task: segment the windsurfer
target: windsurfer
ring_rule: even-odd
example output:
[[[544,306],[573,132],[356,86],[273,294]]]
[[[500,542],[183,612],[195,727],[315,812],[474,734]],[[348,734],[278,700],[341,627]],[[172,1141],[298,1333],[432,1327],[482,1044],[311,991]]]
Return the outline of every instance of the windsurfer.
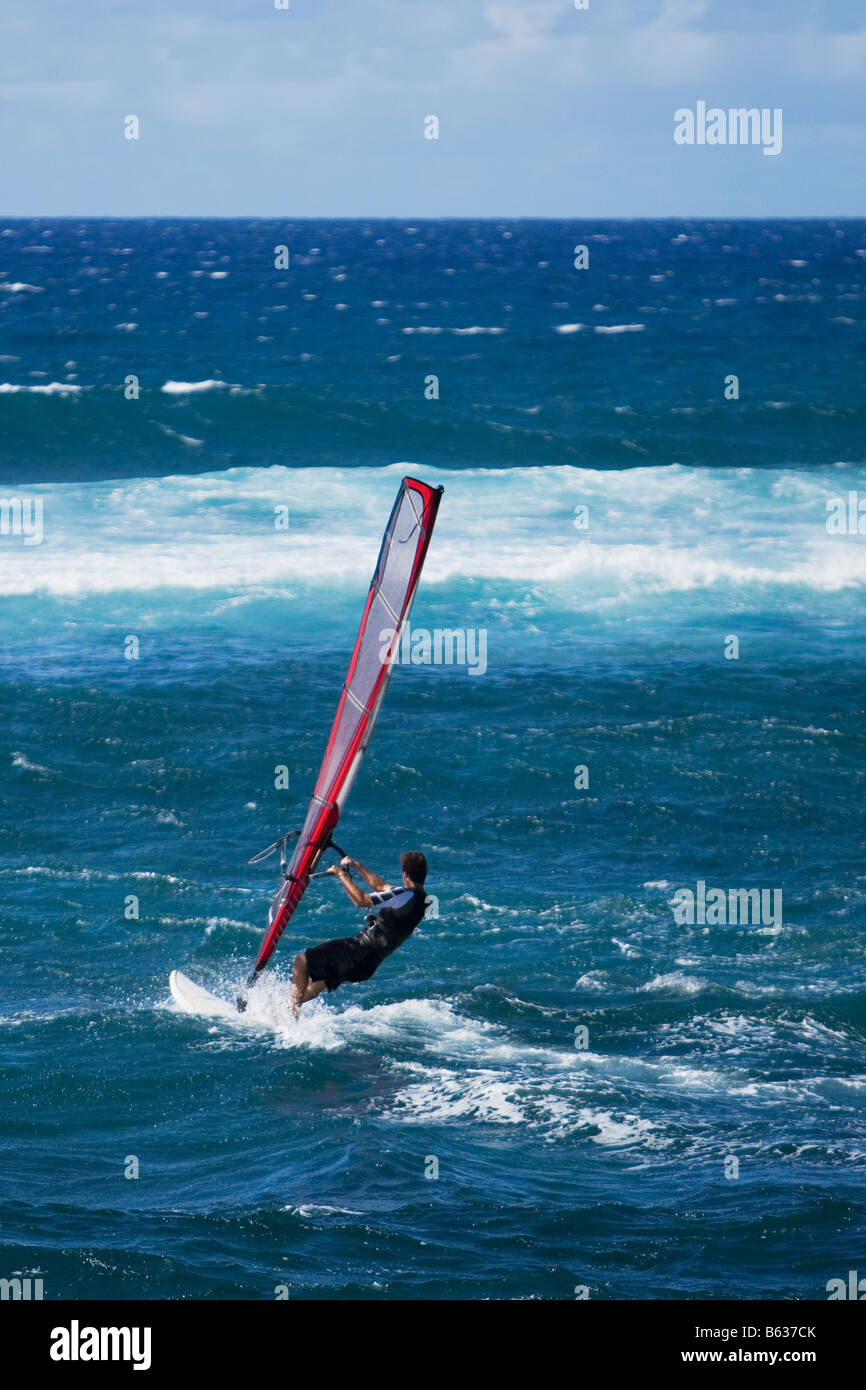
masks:
[[[296,1017],[302,1004],[312,1000],[325,989],[333,991],[346,982],[360,982],[371,977],[385,958],[404,942],[423,918],[426,906],[425,885],[427,866],[425,856],[416,850],[401,854],[402,887],[393,887],[357,861],[347,856],[327,872],[338,877],[352,903],[359,908],[373,909],[363,930],[355,936],[331,940],[307,949],[296,956],[293,965],[292,1007]],[[351,877],[351,869],[356,870],[367,886],[368,892]]]

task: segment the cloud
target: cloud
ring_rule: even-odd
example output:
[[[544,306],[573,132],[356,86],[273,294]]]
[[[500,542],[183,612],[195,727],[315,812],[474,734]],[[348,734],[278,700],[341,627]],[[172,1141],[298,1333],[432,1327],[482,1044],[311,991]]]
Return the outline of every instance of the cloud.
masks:
[[[294,211],[346,213],[504,212],[554,215],[570,207],[574,188],[600,214],[607,188],[632,189],[643,199],[655,178],[661,199],[683,211],[693,185],[693,170],[672,152],[672,111],[701,97],[717,105],[785,105],[786,154],[772,177],[792,197],[808,197],[810,175],[823,189],[832,173],[804,137],[824,125],[860,130],[866,65],[866,27],[858,6],[830,5],[832,29],[808,0],[625,0],[615,6],[592,0],[590,11],[575,11],[568,0],[416,0],[295,0],[287,13],[243,0],[186,0],[183,10],[157,0],[92,0],[84,10],[45,0],[37,5],[0,12],[0,88],[6,209],[20,211],[255,212],[268,210],[290,179]],[[720,208],[736,210],[741,170],[716,162]],[[53,203],[61,151],[66,183],[80,188],[81,206],[67,210]],[[141,116],[143,140],[133,153],[122,139],[122,119],[129,112]],[[423,117],[432,111],[443,120],[437,147],[423,141]],[[796,163],[795,121],[809,158]],[[840,164],[846,199],[860,196]]]

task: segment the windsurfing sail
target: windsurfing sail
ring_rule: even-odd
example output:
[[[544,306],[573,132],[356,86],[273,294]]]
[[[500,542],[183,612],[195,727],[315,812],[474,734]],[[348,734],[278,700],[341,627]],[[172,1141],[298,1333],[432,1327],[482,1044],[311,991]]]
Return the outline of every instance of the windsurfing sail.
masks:
[[[408,477],[402,481],[385,533],[350,663],[313,796],[282,885],[270,906],[267,931],[250,981],[251,985],[269,960],[333,834],[373,730],[399,648],[402,627],[409,614],[432,533],[443,490]],[[389,641],[381,634],[393,633]]]

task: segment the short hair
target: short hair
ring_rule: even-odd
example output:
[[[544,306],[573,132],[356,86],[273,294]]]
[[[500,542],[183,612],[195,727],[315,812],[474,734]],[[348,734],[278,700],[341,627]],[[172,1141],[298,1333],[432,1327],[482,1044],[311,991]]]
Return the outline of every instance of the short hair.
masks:
[[[400,859],[401,869],[409,876],[413,883],[424,885],[428,870],[427,862],[423,853],[416,851],[407,851],[402,854]]]

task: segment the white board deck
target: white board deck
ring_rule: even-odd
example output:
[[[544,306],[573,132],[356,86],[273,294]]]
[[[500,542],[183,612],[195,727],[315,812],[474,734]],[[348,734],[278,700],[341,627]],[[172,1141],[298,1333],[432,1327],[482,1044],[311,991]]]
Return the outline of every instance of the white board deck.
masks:
[[[231,1018],[237,1021],[239,1015],[236,1006],[220,998],[191,980],[179,970],[171,971],[169,983],[172,995],[176,1003],[186,1012],[202,1016]]]

